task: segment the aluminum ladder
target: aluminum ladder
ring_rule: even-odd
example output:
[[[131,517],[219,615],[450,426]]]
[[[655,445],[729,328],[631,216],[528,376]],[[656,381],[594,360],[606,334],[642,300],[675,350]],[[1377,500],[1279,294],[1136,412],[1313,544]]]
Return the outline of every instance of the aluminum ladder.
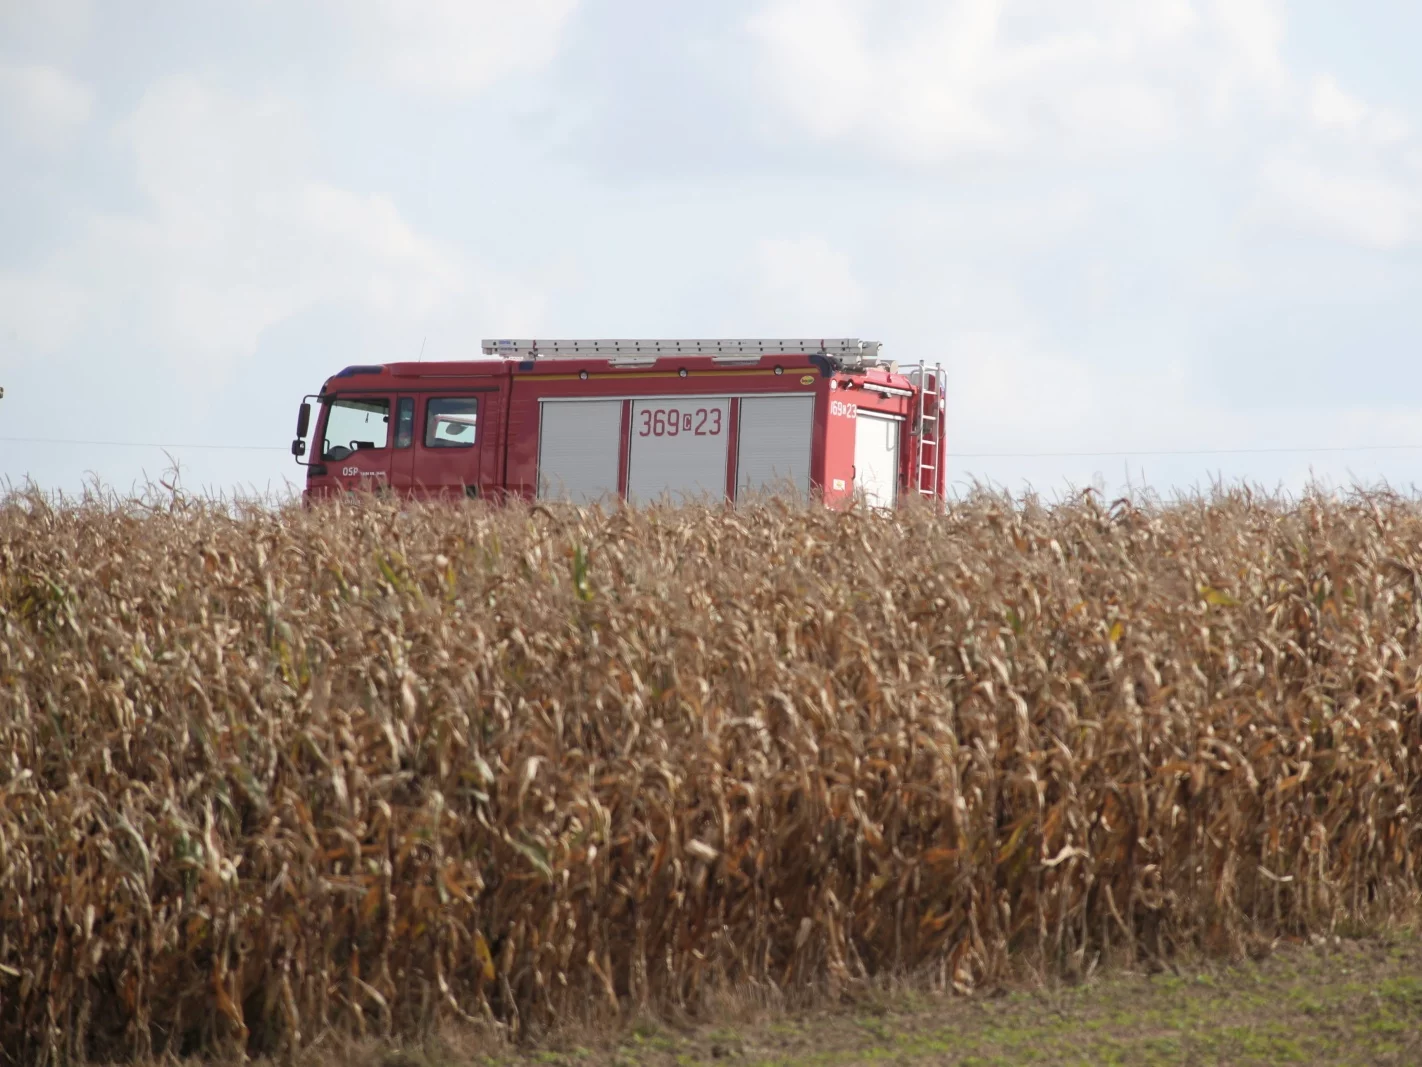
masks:
[[[931,367],[925,362],[921,362],[907,376],[918,387],[915,430],[916,450],[913,466],[913,486],[920,495],[937,499],[940,479],[939,458],[945,394],[942,363],[935,364]],[[927,412],[927,400],[931,372],[935,400],[933,414]]]
[[[642,366],[664,356],[710,356],[715,363],[737,365],[755,363],[765,355],[820,355],[839,370],[854,372],[884,364],[879,355],[882,342],[848,338],[793,339],[729,339],[483,339],[480,344],[484,354],[508,359],[533,360],[544,358],[580,358],[605,356],[613,366]]]

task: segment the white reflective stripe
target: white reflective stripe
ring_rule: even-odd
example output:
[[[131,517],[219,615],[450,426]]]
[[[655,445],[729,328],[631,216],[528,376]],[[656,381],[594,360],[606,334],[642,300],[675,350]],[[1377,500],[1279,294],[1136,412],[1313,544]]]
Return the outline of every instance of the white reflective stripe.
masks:
[[[730,431],[728,397],[680,397],[635,400],[632,405],[631,440],[627,497],[634,502],[651,502],[666,494],[672,503],[686,502],[704,496],[712,500],[724,500]]]
[[[789,482],[800,493],[808,494],[810,487],[810,460],[813,426],[813,396],[808,396],[743,397],[740,404],[737,467],[737,494],[780,490]]]
[[[866,412],[861,407],[855,420],[855,491],[863,493],[867,504],[877,507],[889,507],[894,505],[897,497],[900,420]]]
[[[599,399],[540,405],[538,497],[588,502],[605,495],[616,496],[618,488],[618,464],[622,411],[622,401]]]

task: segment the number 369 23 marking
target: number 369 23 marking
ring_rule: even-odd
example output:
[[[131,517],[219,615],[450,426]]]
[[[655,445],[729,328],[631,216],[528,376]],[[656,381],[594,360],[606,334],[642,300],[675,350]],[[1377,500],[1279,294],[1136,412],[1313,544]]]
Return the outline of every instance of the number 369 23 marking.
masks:
[[[645,437],[679,436],[684,433],[695,436],[718,436],[722,430],[723,417],[721,408],[708,408],[685,409],[671,407],[654,409],[645,408],[640,411],[641,423],[638,428],[638,436]]]

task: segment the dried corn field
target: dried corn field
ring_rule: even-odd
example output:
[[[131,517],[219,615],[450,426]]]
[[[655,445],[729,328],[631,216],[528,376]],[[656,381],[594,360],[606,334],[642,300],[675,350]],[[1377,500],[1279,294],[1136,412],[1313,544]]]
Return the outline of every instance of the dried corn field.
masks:
[[[149,511],[93,503],[58,508],[21,493],[0,504],[0,1059],[20,1063],[286,1051],[341,1035],[409,1034],[447,1020],[476,1020],[525,1034],[569,1017],[697,1006],[728,985],[787,995],[910,970],[967,989],[1025,962],[1079,972],[1104,956],[1163,957],[1184,947],[1233,954],[1276,936],[1371,926],[1417,916],[1422,788],[1422,506],[1386,496],[1280,503],[1234,494],[1166,507],[1038,506],[978,495],[944,516],[837,514],[771,505],[742,511],[396,510],[381,503],[232,514],[183,500]]]

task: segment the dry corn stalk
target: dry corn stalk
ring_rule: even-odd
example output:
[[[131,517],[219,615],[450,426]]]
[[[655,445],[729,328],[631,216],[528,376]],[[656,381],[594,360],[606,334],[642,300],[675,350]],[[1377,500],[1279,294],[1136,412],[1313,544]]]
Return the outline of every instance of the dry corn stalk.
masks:
[[[522,1031],[586,1008],[687,1005],[729,982],[792,989],[923,967],[966,989],[1023,955],[1066,969],[1105,949],[1160,957],[1185,944],[1232,953],[1253,940],[1416,915],[1422,726],[1422,509],[1385,495],[1284,504],[1236,494],[1164,507],[1041,506],[979,495],[941,517],[914,510],[895,519],[766,505],[741,511],[398,509],[382,503],[235,513],[198,502],[142,511],[109,502],[56,507],[33,493],[0,504],[0,1057],[14,1063],[287,1049],[327,1032],[410,1033],[444,1018],[488,1018]]]

